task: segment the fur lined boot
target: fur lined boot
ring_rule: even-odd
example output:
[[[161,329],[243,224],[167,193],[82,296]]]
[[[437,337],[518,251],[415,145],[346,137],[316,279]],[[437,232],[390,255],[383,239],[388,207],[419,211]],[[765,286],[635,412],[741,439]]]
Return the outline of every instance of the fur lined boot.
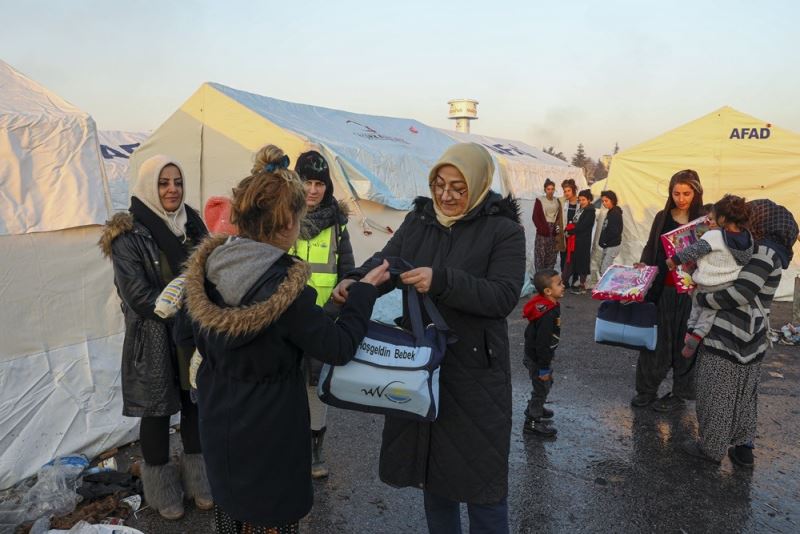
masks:
[[[144,462],[141,465],[141,477],[143,485],[145,499],[149,506],[157,510],[162,517],[169,520],[177,520],[182,518],[184,514],[183,501],[183,492],[181,487],[178,466],[172,462],[162,465],[150,465]]]
[[[196,507],[201,510],[211,510],[214,505],[209,484],[207,477],[206,468],[202,454],[198,453],[196,454],[183,454],[181,464],[181,472],[184,490],[187,497],[194,500]]]
[[[321,430],[311,430],[312,440],[312,459],[311,474],[313,479],[320,479],[325,478],[329,475],[329,471],[325,464],[322,454],[323,443],[326,430],[324,426]]]

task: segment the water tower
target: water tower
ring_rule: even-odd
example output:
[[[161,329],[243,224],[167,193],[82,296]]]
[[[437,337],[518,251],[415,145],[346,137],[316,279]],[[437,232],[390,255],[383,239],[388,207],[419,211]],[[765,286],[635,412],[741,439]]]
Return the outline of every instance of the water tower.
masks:
[[[477,109],[478,101],[470,99],[456,99],[448,101],[449,109],[448,118],[456,120],[456,131],[466,133],[470,133],[470,121],[477,119]]]

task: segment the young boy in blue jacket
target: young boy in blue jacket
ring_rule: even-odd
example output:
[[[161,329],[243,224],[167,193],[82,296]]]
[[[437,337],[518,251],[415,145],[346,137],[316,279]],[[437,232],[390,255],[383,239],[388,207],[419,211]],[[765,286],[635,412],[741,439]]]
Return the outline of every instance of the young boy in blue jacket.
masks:
[[[559,273],[551,269],[544,269],[535,273],[533,281],[537,293],[524,307],[522,315],[530,321],[525,331],[524,364],[528,370],[532,384],[532,392],[525,413],[524,433],[545,437],[555,437],[558,431],[546,421],[553,417],[553,412],[543,407],[553,383],[551,363],[559,343],[561,326],[559,301],[563,296],[565,287]]]

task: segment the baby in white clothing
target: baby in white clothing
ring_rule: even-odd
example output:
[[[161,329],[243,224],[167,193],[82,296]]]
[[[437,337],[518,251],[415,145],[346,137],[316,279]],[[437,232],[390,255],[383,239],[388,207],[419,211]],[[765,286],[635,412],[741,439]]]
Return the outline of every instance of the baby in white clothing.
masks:
[[[697,262],[697,268],[692,275],[693,280],[697,285],[696,291],[711,292],[729,287],[736,280],[743,265],[750,261],[754,248],[753,238],[747,228],[749,221],[749,209],[744,199],[733,195],[725,195],[721,200],[714,204],[708,216],[713,226],[698,241],[667,260],[667,265],[672,271],[678,265],[692,261]],[[699,306],[693,298],[692,310],[688,321],[684,347],[681,355],[690,359],[704,338],[711,330],[716,314],[715,310]]]

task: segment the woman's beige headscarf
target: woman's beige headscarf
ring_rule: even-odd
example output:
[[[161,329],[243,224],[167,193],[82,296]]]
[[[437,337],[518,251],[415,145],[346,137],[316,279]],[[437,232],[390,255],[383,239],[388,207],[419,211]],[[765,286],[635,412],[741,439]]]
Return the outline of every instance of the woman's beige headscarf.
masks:
[[[187,221],[185,205],[186,192],[185,188],[186,178],[180,163],[176,160],[164,155],[155,155],[144,161],[139,169],[137,179],[132,190],[132,196],[136,197],[155,214],[165,222],[174,235],[186,238],[185,226]],[[160,173],[168,165],[177,166],[184,181],[183,197],[179,208],[173,212],[167,212],[163,207],[159,196],[158,185]]]
[[[431,196],[434,201],[434,207],[437,219],[443,226],[449,227],[465,216],[485,199],[490,189],[494,172],[494,163],[488,151],[482,146],[476,143],[461,143],[450,146],[429,172],[429,183],[431,187]],[[439,208],[437,195],[434,193],[432,185],[440,168],[447,165],[452,165],[464,176],[468,190],[468,205],[465,212],[456,216],[447,216]]]

